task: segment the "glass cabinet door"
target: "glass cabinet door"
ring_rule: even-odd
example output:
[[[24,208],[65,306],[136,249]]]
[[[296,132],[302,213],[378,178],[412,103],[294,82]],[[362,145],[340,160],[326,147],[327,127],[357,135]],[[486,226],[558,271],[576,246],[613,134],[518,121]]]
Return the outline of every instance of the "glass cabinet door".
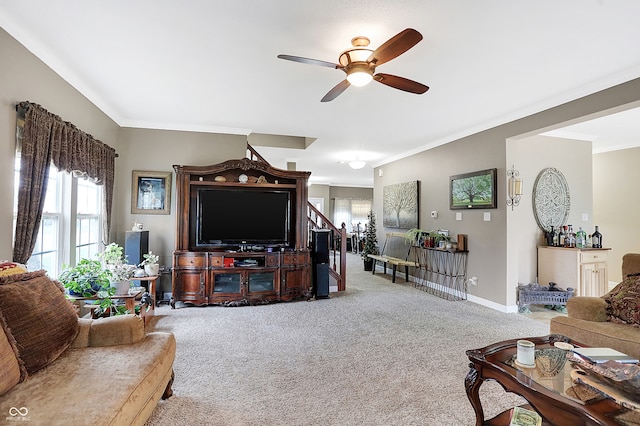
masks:
[[[216,273],[214,276],[214,286],[213,293],[240,293],[241,289],[241,273]]]
[[[272,270],[267,272],[250,272],[248,275],[248,289],[249,293],[260,292],[274,291],[274,286],[275,274]]]

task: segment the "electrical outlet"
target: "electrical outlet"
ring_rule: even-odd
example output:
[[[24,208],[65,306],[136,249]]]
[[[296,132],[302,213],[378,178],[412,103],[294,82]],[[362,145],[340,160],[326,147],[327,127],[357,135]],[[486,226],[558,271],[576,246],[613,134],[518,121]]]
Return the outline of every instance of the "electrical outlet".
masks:
[[[476,277],[472,277],[468,279],[469,284],[473,286],[477,286],[478,282],[478,278]]]

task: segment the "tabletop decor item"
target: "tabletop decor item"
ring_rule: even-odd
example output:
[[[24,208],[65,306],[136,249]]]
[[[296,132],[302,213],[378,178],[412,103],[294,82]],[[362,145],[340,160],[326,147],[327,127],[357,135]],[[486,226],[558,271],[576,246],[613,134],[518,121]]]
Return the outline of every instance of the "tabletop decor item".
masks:
[[[158,262],[159,260],[159,256],[154,254],[150,251],[143,255],[143,261],[138,265],[144,268],[145,273],[149,276],[154,276],[158,274],[159,270],[159,266]]]

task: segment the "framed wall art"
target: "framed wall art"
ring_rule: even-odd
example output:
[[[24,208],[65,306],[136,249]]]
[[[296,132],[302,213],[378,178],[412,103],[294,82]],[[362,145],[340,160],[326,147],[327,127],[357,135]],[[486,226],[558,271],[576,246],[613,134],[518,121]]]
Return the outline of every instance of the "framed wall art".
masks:
[[[409,229],[418,228],[419,207],[418,198],[418,194],[419,180],[385,186],[383,188],[383,226],[391,228]]]
[[[131,214],[170,214],[171,202],[170,196],[171,194],[171,172],[132,171],[132,187]]]
[[[450,176],[450,209],[484,209],[497,208],[496,185],[497,168]]]

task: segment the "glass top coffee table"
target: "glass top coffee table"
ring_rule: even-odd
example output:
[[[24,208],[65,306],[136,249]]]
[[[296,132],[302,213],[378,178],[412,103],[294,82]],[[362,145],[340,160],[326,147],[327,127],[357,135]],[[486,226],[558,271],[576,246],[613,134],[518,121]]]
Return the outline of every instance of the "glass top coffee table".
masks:
[[[543,418],[543,425],[615,425],[628,424],[623,420],[631,410],[624,408],[613,400],[605,397],[586,386],[575,384],[571,378],[572,372],[576,374],[570,362],[562,362],[562,358],[566,359],[566,351],[553,345],[557,342],[569,343],[575,346],[586,346],[560,335],[550,335],[541,337],[525,338],[536,345],[536,368],[521,367],[516,361],[517,339],[496,343],[480,349],[466,351],[470,364],[470,370],[465,379],[466,392],[476,414],[476,426],[489,425],[510,425],[510,409],[489,420],[484,420],[484,412],[479,396],[479,391],[483,382],[490,380],[497,381],[506,391],[515,393],[525,398],[529,404],[524,407],[537,411]]]

